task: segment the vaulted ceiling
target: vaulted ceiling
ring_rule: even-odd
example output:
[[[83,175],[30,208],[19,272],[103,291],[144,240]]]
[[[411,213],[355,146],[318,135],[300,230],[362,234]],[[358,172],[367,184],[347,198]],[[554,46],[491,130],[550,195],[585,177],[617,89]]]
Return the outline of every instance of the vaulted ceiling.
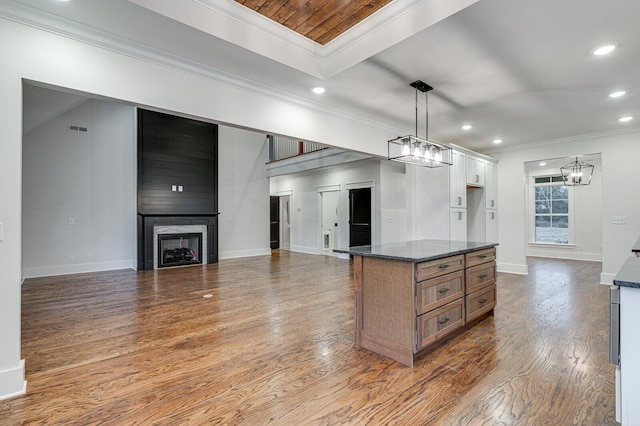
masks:
[[[7,15],[50,28],[64,28],[64,33],[86,40],[94,38],[101,44],[118,43],[119,48],[129,42],[138,51],[146,49],[224,76],[232,76],[263,91],[382,123],[412,133],[415,126],[414,90],[408,84],[420,78],[435,88],[429,95],[429,134],[433,139],[487,152],[494,148],[493,139],[501,139],[504,148],[596,133],[622,131],[640,123],[640,31],[636,20],[640,13],[640,2],[624,0],[593,1],[573,0],[394,0],[323,45],[233,0],[74,0],[66,2],[50,0],[0,1],[0,16]],[[314,6],[329,1],[255,1],[251,5],[280,10],[277,20],[287,22],[301,10],[311,11],[310,20],[320,9]],[[609,56],[593,57],[591,49],[607,42],[618,46]],[[310,92],[315,85],[327,88],[322,96]],[[625,89],[625,97],[609,98],[610,92]],[[626,115],[636,117],[624,124],[617,119]],[[462,131],[464,123],[473,127]],[[294,13],[287,18],[286,8]]]

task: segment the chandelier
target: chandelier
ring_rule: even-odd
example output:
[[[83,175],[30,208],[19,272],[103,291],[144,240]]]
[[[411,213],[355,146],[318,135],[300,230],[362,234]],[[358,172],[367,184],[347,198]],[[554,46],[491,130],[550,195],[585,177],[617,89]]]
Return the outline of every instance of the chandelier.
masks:
[[[560,168],[564,184],[568,186],[585,186],[590,184],[594,169],[594,166],[583,162],[578,161],[578,157],[572,162]]]
[[[418,79],[409,85],[415,88],[415,127],[416,131],[415,135],[402,136],[388,141],[388,159],[415,165],[433,168],[452,165],[452,157],[451,148],[442,144],[428,140],[428,92],[434,88]],[[425,93],[425,138],[423,139],[418,136],[418,91]]]

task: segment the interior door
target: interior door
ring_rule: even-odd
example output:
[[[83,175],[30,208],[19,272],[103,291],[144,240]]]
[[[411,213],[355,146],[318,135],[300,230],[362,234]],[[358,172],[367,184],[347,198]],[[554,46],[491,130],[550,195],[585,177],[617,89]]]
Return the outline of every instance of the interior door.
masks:
[[[271,249],[278,249],[280,244],[279,237],[280,230],[279,227],[280,224],[279,219],[279,196],[270,196],[270,245]]]
[[[349,191],[349,247],[367,245],[371,245],[371,188],[362,188],[358,189],[353,189]]]

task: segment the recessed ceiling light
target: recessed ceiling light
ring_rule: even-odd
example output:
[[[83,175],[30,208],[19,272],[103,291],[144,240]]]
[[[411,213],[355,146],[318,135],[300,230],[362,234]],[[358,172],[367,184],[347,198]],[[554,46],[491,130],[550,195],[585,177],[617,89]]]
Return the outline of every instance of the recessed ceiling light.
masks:
[[[627,122],[632,120],[634,118],[631,116],[624,116],[619,119],[620,122]]]
[[[624,96],[627,92],[623,90],[619,90],[621,91],[616,91],[609,94],[609,97],[614,98],[616,98]]]
[[[470,130],[472,127],[472,125],[466,124],[468,125],[464,125],[460,128],[462,128],[462,130]]]
[[[546,162],[542,162],[538,164],[541,166],[545,166],[548,164]]]
[[[321,94],[325,92],[325,88],[321,87],[316,87],[312,89],[313,92],[317,94]]]
[[[500,139],[497,139],[493,140],[494,145],[495,144],[499,144],[502,143],[502,140]]]
[[[605,45],[599,46],[595,48],[592,50],[592,54],[596,56],[601,56],[606,55],[610,53],[614,50],[616,49],[616,45],[612,44],[607,44]]]

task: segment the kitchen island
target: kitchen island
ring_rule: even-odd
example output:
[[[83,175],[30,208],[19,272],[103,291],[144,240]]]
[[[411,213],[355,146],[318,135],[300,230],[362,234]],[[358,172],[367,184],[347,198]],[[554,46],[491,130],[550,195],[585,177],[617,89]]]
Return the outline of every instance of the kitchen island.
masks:
[[[493,310],[496,305],[496,282],[495,243],[436,240],[420,240],[406,242],[336,249],[335,252],[353,255],[355,279],[354,289],[355,301],[355,341],[357,345],[395,360],[411,367],[415,358],[445,336]]]
[[[614,278],[613,284],[619,287],[619,319],[616,327],[614,323],[615,318],[612,314],[612,330],[617,328],[619,332],[619,341],[611,344],[619,344],[619,359],[610,361],[617,365],[616,378],[616,408],[617,420],[621,421],[622,425],[640,425],[640,406],[637,402],[640,394],[640,341],[636,327],[640,322],[640,257],[630,257],[625,262]],[[611,337],[615,339],[615,334]]]

